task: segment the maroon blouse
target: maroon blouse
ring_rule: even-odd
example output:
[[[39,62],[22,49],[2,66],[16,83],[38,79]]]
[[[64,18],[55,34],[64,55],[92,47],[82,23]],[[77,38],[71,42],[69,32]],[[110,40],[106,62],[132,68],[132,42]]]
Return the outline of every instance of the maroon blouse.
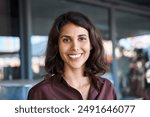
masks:
[[[66,81],[62,78],[61,78],[54,76],[53,77],[44,79],[44,80],[37,84],[31,88],[28,94],[28,100],[81,100],[83,99],[81,94],[80,93],[80,92],[68,85]],[[117,99],[116,96],[113,85],[111,83],[109,80],[102,78],[98,77],[100,78],[96,78],[98,88],[97,88],[93,85],[92,84],[89,91],[88,100],[113,100]]]

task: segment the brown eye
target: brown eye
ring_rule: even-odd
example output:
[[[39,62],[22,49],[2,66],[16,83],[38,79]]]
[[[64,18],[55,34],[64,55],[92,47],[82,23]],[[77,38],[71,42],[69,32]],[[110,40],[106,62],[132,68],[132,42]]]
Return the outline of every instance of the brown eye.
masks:
[[[68,43],[66,42],[70,42],[70,39],[68,38],[63,38],[63,42]]]
[[[82,41],[83,41],[87,39],[84,37],[80,37],[79,40]]]

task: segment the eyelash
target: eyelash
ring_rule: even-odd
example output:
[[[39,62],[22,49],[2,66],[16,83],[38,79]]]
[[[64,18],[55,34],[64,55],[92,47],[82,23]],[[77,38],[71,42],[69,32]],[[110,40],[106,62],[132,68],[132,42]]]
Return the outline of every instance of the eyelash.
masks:
[[[71,39],[65,38],[64,37],[63,42],[65,42],[66,43],[71,41]],[[77,39],[80,41],[83,41],[87,39],[83,37],[81,37]]]
[[[69,39],[65,38],[64,37],[63,42],[69,42],[71,40]]]
[[[82,41],[85,40],[87,39],[82,37],[78,39]]]

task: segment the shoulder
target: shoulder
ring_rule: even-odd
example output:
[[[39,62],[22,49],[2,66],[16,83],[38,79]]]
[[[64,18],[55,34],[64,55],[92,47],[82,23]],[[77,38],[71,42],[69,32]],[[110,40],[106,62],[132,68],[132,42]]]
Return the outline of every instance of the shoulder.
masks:
[[[36,90],[40,88],[40,90],[43,86],[43,88],[52,81],[49,79],[43,79],[43,80],[34,85],[33,86],[30,90]]]
[[[36,98],[40,99],[40,97],[41,97],[47,93],[52,85],[54,81],[54,78],[52,77],[48,78],[48,77],[44,78],[43,80],[36,84],[30,89],[28,93],[28,97],[26,98],[31,99],[36,99]]]
[[[109,86],[113,86],[112,82],[109,80],[105,78],[100,77],[96,77],[96,79],[99,85],[100,84]]]
[[[37,90],[38,89],[39,90],[44,88],[44,89],[48,87],[46,86],[49,86],[54,83],[56,78],[52,76],[53,77],[46,77],[48,76],[44,77],[44,79],[38,83],[34,85],[31,89],[32,90]]]
[[[105,78],[99,77],[97,77],[97,82],[99,89],[100,99],[114,99],[112,100],[117,99],[115,91],[114,86],[111,81]]]

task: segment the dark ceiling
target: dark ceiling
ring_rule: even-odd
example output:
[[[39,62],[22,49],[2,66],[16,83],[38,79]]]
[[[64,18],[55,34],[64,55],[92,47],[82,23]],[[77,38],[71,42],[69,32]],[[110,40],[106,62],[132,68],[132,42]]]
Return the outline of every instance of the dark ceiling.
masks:
[[[150,8],[150,0],[122,0],[122,1],[134,4],[147,7]]]

